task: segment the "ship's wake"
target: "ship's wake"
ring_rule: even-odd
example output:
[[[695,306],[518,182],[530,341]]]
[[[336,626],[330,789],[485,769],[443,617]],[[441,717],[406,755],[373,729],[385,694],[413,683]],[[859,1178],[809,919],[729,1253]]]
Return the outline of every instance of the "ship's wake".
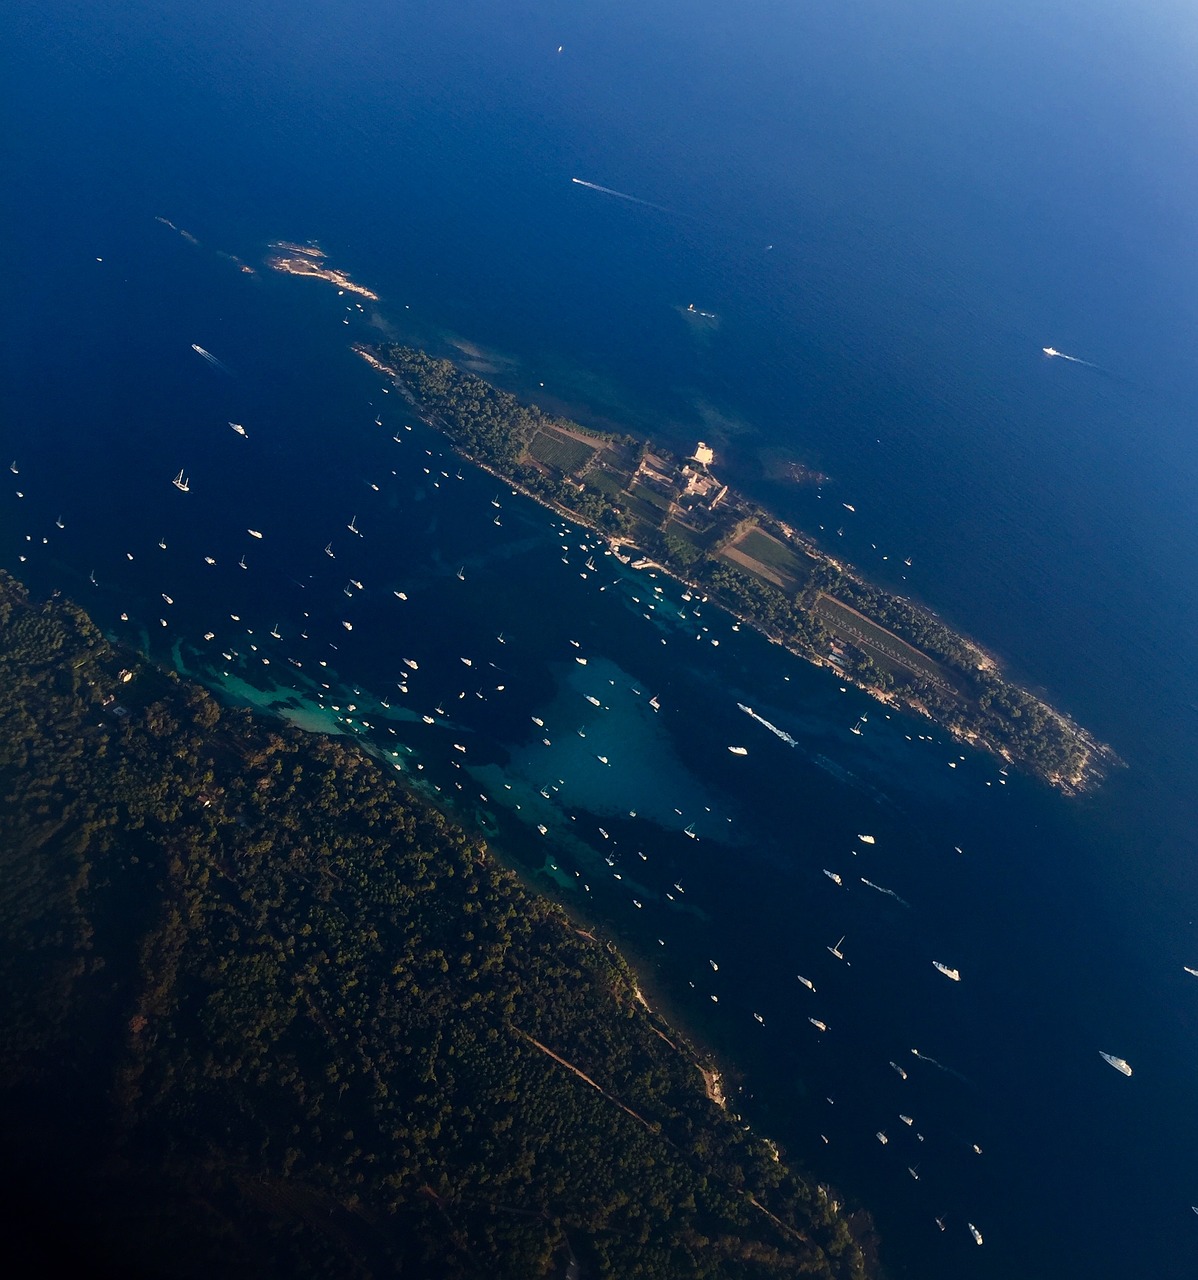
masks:
[[[674,212],[666,208],[633,195],[574,177],[572,183],[594,191],[653,209],[657,211],[669,214]]]
[[[766,728],[791,747],[797,747],[798,743],[796,739],[755,712],[751,707],[738,703],[739,709]]]
[[[232,377],[232,372],[229,367],[207,350],[198,344],[193,343],[190,348],[213,366],[228,375]]]
[[[1051,347],[1043,347],[1042,350],[1045,356],[1079,364],[1090,368],[1097,369],[1100,367],[1092,362],[1065,353],[1057,350]]]
[[[864,877],[860,877],[861,883],[885,895],[892,897],[901,905],[909,908],[910,904],[894,891],[879,885],[869,880]]]
[[[960,1080],[965,1083],[969,1083],[966,1077],[952,1067],[947,1066],[931,1056],[922,1053],[916,1048],[912,1048],[911,1053],[920,1061],[928,1064]]]

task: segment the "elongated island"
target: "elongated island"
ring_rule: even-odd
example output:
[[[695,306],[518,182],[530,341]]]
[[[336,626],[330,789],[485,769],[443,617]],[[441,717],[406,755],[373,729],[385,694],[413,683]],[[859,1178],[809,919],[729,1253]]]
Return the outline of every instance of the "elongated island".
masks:
[[[924,609],[873,584],[825,552],[810,539],[719,480],[705,447],[684,460],[634,436],[592,430],[527,404],[446,360],[403,345],[354,346],[359,355],[391,380],[428,424],[445,433],[460,454],[544,503],[603,533],[623,560],[659,566],[805,659],[828,667],[885,702],[932,717],[962,742],[985,749],[1070,795],[1095,787],[1118,758],[1070,718],[1004,678],[996,662],[975,643],[949,629]]]
[[[787,1168],[776,1149],[723,1109],[716,1073],[640,1000],[635,978],[617,951],[523,888],[487,851],[354,745],[219,705],[204,690],[107,641],[82,610],[63,600],[33,601],[17,580],[0,571],[0,1130],[6,1256],[15,1275],[71,1259],[90,1275],[286,1278],[344,1276],[531,1280],[553,1277],[861,1280],[863,1255],[833,1195]]]

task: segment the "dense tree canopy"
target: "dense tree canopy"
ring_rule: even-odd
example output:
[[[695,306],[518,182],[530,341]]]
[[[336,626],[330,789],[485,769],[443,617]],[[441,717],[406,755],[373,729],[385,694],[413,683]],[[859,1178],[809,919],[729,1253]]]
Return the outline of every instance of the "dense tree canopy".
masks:
[[[861,1255],[832,1206],[708,1100],[692,1054],[637,1001],[634,980],[616,951],[579,932],[555,906],[529,895],[487,850],[416,798],[357,748],[218,707],[205,692],[110,646],[81,611],[60,601],[34,605],[13,579],[0,574],[0,1112],[8,1135],[7,1164],[28,1164],[63,1199],[58,1210],[130,1270],[177,1275],[534,1277],[565,1274],[570,1258],[594,1277],[859,1277]]]

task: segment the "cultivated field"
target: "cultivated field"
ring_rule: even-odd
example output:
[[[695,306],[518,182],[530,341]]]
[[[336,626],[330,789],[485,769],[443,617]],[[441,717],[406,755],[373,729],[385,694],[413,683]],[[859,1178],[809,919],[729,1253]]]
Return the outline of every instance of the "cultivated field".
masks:
[[[569,476],[576,475],[591,461],[597,451],[595,447],[575,438],[550,430],[540,430],[528,445],[528,451],[536,461]]]

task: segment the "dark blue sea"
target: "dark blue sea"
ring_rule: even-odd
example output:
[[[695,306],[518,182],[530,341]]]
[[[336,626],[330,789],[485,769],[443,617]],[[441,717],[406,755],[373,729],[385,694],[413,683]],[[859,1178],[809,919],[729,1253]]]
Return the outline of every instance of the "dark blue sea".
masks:
[[[42,592],[61,587],[105,628],[239,699],[360,739],[552,892],[622,940],[653,999],[728,1065],[732,1106],[797,1164],[874,1212],[891,1272],[907,1277],[1191,1277],[1198,1264],[1198,1006],[1198,790],[1198,495],[1195,217],[1198,19],[1183,6],[1008,2],[577,4],[191,3],[16,3],[2,12],[5,296],[0,361],[0,562]],[[1097,793],[1073,800],[1048,791],[795,660],[668,580],[621,566],[593,539],[456,460],[349,347],[390,336],[416,342],[584,422],[627,425],[681,449],[711,442],[718,469],[879,581],[925,603],[1115,748],[1124,763]],[[263,267],[274,239],[315,241],[379,303]],[[794,483],[796,462],[824,475],[821,485]],[[1133,1064],[1129,1079],[1102,1062],[1101,1049]]]

